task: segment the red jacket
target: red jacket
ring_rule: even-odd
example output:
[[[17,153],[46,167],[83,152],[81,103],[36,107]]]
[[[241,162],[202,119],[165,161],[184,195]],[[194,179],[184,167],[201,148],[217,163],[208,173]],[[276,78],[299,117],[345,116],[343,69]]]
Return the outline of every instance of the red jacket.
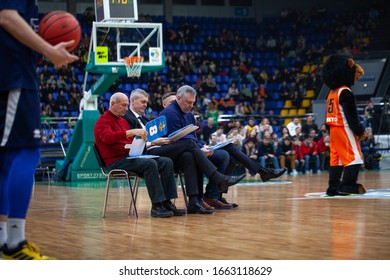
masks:
[[[129,138],[126,137],[126,131],[130,129],[130,127],[127,121],[121,117],[115,116],[112,112],[108,110],[98,119],[95,125],[94,129],[94,133],[95,143],[106,165],[108,165],[128,155],[129,151],[123,147],[127,144],[132,143],[133,137]]]
[[[317,148],[317,144],[314,140],[312,143],[312,147],[308,146],[307,140],[303,140],[300,148],[303,155],[303,156],[308,155],[312,155],[314,153],[318,154]]]
[[[303,159],[303,155],[300,146],[293,144],[292,147],[293,145],[293,149],[295,152],[294,154],[295,160],[299,160]]]
[[[323,140],[324,140],[324,137],[321,137],[319,141],[317,143],[317,150],[320,155],[322,153],[328,151],[330,150],[329,144],[327,147],[325,144]]]

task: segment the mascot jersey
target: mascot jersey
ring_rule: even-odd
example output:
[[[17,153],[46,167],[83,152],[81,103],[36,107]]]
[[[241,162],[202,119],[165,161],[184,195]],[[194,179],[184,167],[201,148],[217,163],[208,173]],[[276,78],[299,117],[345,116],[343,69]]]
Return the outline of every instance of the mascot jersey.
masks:
[[[339,102],[340,94],[345,90],[352,91],[347,87],[344,86],[329,92],[327,100],[326,123],[330,128],[330,133],[331,137],[330,142],[330,166],[336,166],[341,165],[345,166],[357,164],[362,164],[363,162],[361,151],[357,136],[351,131],[342,107]]]

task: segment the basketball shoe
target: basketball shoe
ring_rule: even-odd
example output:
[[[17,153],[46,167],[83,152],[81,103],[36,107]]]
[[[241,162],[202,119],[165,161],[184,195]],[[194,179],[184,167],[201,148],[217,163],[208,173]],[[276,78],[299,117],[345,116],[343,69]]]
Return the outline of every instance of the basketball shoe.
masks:
[[[21,242],[20,242],[18,247],[13,249],[3,248],[3,252],[2,257],[5,260],[51,260],[55,259],[44,255],[42,255],[40,250],[33,242],[29,242],[26,240]]]

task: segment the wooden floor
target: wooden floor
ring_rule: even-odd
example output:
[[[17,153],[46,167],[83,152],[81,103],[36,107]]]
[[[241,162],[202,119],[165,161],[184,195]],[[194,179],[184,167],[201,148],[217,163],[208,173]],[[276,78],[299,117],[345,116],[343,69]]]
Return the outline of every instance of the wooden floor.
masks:
[[[162,219],[150,218],[150,203],[145,188],[141,188],[138,203],[140,217],[137,222],[132,216],[127,215],[129,193],[126,188],[112,188],[105,219],[101,218],[104,193],[104,182],[91,183],[68,186],[48,185],[44,183],[37,183],[33,195],[27,223],[27,238],[40,246],[46,254],[61,259],[117,259],[181,259],[185,260],[198,259],[272,259],[301,260],[305,259],[324,260],[349,260],[390,259],[390,198],[338,198],[304,197],[305,193],[322,192],[326,190],[328,173],[316,175],[284,176],[281,180],[270,183],[253,182],[249,185],[233,186],[225,197],[230,201],[238,203],[237,209],[216,211],[213,215],[192,215]],[[365,185],[367,189],[390,189],[390,170],[378,172],[361,172],[359,182]],[[179,199],[175,202],[179,206],[184,206],[179,188]]]

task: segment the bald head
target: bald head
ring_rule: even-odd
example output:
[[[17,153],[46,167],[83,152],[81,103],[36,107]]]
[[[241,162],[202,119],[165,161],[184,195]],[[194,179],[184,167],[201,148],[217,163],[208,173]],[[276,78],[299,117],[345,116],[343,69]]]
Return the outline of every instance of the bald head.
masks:
[[[123,117],[128,109],[128,107],[129,103],[128,98],[124,93],[120,92],[117,92],[113,94],[110,99],[110,104],[109,109],[115,116],[119,117]]]

